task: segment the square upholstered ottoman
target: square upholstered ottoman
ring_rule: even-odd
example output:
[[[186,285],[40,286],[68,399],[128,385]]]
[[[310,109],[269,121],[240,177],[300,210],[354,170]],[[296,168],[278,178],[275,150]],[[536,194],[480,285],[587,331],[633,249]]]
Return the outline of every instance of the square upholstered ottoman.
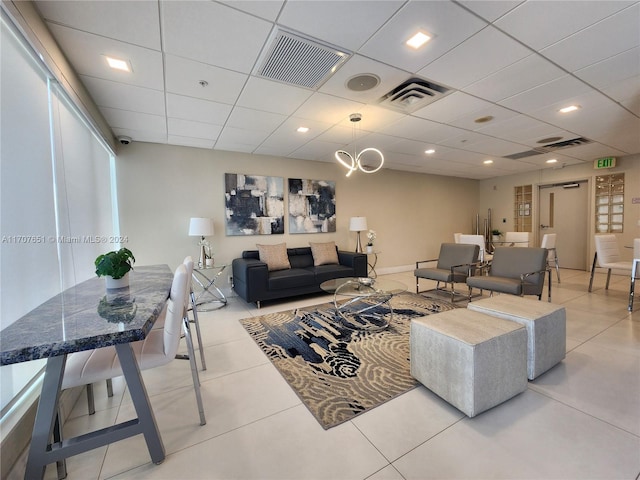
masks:
[[[469,303],[467,308],[471,310],[520,323],[526,327],[528,335],[528,361],[527,374],[531,381],[564,359],[566,354],[566,313],[564,307],[528,298],[510,295],[499,295]]]
[[[456,309],[411,320],[410,345],[411,374],[426,387],[470,417],[474,416],[509,399],[527,388],[526,357],[527,330],[519,324],[465,309]]]

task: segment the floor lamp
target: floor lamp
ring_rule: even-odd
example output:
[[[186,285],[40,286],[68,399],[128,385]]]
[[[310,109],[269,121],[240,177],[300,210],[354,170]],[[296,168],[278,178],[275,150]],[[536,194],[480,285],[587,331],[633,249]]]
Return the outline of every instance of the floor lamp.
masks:
[[[357,232],[357,240],[355,252],[357,253],[361,253],[363,252],[361,243],[360,232],[367,230],[367,221],[366,217],[350,217],[350,231],[354,231]]]

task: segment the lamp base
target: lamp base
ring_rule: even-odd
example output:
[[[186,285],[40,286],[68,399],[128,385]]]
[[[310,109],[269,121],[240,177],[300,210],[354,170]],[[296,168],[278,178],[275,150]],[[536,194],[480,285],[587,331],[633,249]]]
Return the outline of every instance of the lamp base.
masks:
[[[355,252],[358,253],[362,253],[363,251],[361,243],[360,232],[359,230],[357,233],[357,240]]]

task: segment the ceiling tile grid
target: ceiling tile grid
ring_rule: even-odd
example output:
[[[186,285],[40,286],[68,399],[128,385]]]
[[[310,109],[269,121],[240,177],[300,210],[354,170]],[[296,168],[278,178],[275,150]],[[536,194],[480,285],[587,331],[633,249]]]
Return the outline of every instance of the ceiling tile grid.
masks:
[[[565,140],[584,136],[592,142],[564,149],[556,155],[561,166],[590,161],[601,156],[640,153],[640,1],[613,0],[514,0],[492,1],[464,0],[304,0],[157,1],[127,2],[79,0],[47,0],[34,2],[51,32],[116,135],[125,135],[141,141],[332,162],[335,149],[383,148],[386,159],[385,168],[479,179],[553,167],[546,164],[549,153],[514,160],[504,157],[545,145],[539,141],[555,136]],[[313,89],[260,77],[260,66],[271,55],[273,38],[284,31],[346,55],[346,60]],[[445,89],[436,98],[418,88],[407,99],[382,103],[397,96],[403,83],[413,78]],[[419,30],[433,38],[418,50],[409,49],[404,42]],[[106,54],[127,61],[133,72],[112,71],[106,64]],[[371,88],[351,90],[347,82],[366,74]],[[557,111],[568,104],[579,104],[579,110],[565,116]],[[356,126],[348,119],[351,113],[362,113],[362,121]],[[305,66],[290,62],[282,67],[294,71]],[[423,96],[424,106],[411,100]],[[297,133],[298,127],[308,127],[307,133]],[[491,157],[492,165],[482,163]]]

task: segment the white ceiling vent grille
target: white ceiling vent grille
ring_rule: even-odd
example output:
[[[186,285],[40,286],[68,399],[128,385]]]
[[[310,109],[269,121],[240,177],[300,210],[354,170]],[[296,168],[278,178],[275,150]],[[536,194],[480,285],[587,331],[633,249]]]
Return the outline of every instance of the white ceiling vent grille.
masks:
[[[412,77],[390,91],[379,100],[380,105],[389,108],[405,113],[411,113],[445,96],[452,91],[450,88],[435,83],[427,80],[416,77]]]
[[[336,71],[341,64],[349,58],[350,54],[336,49],[330,46],[298,36],[288,32],[278,30],[256,75],[265,78],[312,89],[318,88],[330,75]]]

